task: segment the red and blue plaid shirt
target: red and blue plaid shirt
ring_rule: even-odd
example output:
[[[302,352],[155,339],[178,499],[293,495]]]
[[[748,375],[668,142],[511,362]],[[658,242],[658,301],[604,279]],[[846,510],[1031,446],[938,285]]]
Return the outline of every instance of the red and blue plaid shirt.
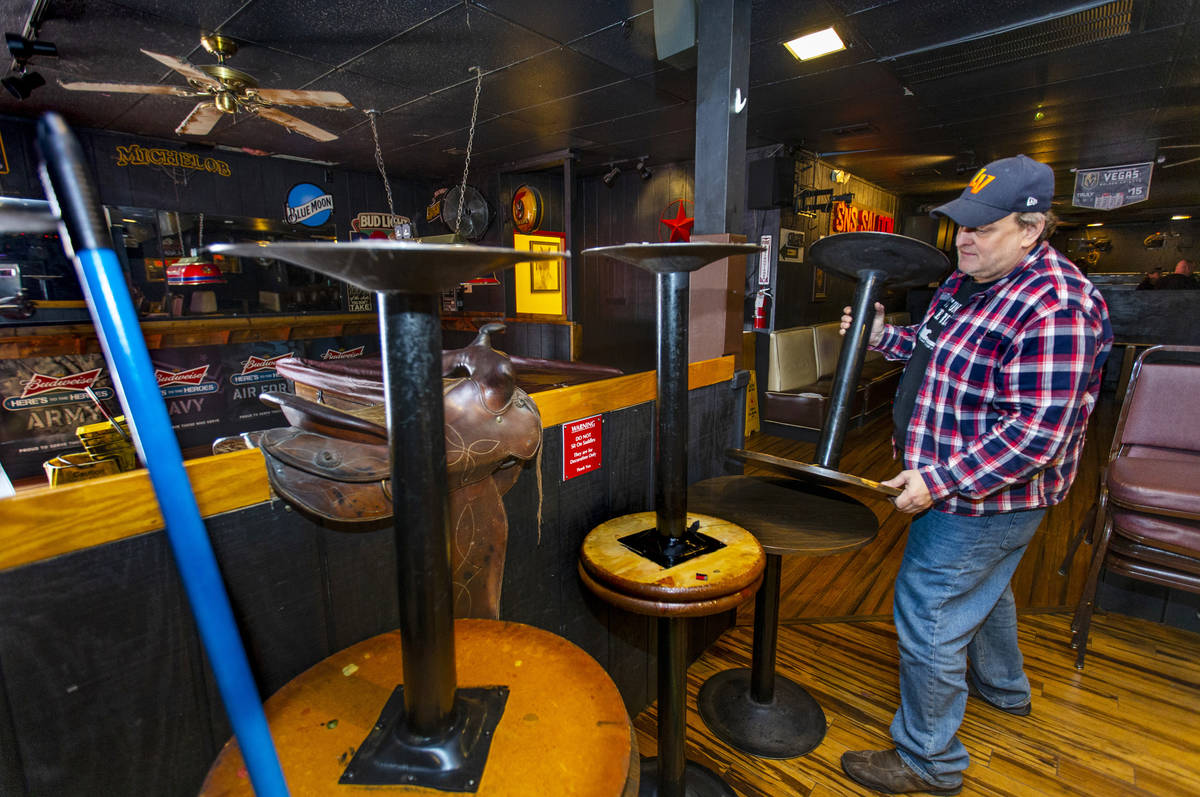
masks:
[[[920,471],[938,510],[961,515],[982,515],[1049,506],[1061,502],[1075,475],[1084,441],[1086,423],[1097,401],[1102,371],[1113,337],[1103,296],[1074,265],[1046,243],[1041,243],[1011,272],[972,297],[939,335],[916,401],[906,440],[894,442],[902,449],[904,467]],[[919,326],[886,326],[879,345],[872,347],[894,361],[910,358]],[[957,271],[941,285],[930,303],[930,312],[957,290],[965,275]]]

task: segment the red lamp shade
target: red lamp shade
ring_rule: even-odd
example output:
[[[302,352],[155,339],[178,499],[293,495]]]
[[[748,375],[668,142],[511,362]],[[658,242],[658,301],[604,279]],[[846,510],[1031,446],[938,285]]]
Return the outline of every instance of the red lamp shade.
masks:
[[[181,259],[165,268],[166,283],[171,286],[196,286],[224,284],[225,280],[219,267],[209,259],[201,257],[189,257]]]

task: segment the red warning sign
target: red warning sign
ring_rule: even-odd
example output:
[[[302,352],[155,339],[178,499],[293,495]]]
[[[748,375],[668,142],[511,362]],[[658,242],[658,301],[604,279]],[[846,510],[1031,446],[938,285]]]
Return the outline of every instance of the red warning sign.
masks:
[[[601,445],[602,415],[596,415],[588,418],[562,424],[563,444],[563,481],[600,468],[602,463],[602,449]]]

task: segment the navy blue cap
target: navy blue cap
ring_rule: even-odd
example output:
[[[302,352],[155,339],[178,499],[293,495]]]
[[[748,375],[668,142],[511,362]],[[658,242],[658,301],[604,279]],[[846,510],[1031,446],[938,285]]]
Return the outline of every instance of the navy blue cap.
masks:
[[[1054,190],[1054,174],[1051,168],[1024,155],[1019,155],[991,162],[977,172],[959,197],[932,210],[931,215],[945,215],[963,227],[977,227],[992,223],[1014,212],[1045,212],[1050,209]]]

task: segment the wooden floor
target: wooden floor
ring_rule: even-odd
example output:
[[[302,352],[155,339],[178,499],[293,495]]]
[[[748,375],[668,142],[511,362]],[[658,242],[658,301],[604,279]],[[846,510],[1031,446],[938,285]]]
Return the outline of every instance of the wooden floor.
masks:
[[[1106,458],[1116,414],[1113,400],[1102,401],[1093,420],[1079,475],[1066,501],[1051,510],[1012,581],[1020,613],[1021,642],[1034,695],[1033,715],[1015,718],[970,699],[960,737],[973,758],[965,778],[963,795],[1154,795],[1158,797],[1200,796],[1200,635],[1115,614],[1098,613],[1093,625],[1086,670],[1077,672],[1068,642],[1071,612],[1082,588],[1091,548],[1083,546],[1065,577],[1056,573],[1068,543],[1094,503],[1101,463]],[[780,762],[741,754],[710,735],[695,710],[696,692],[707,677],[726,668],[750,666],[752,606],[742,607],[737,625],[688,669],[689,757],[719,772],[741,797],[873,794],[850,781],[840,770],[839,759],[846,750],[890,748],[888,726],[898,703],[897,650],[891,615],[892,585],[905,544],[908,517],[894,511],[889,501],[858,496],[874,510],[881,523],[877,540],[855,553],[830,557],[785,557],[783,561],[778,670],[809,690],[825,710],[828,729],[824,741],[810,755]],[[848,433],[839,469],[876,480],[899,472],[890,450],[890,419],[885,418]],[[814,445],[756,434],[746,447],[807,462],[814,460]],[[635,718],[642,755],[656,754],[654,705]]]
[[[1074,652],[1067,646],[1069,613],[1023,613],[1018,626],[1033,694],[1033,714],[1016,718],[970,699],[959,737],[971,755],[962,794],[1012,797],[1070,795],[1077,797],[1139,796],[1182,797],[1200,792],[1200,635],[1114,614],[1099,614],[1093,626],[1086,669],[1081,673],[1073,668]],[[696,712],[695,697],[704,680],[722,669],[750,666],[751,628],[742,625],[727,633],[688,670],[689,757],[720,773],[740,797],[867,795],[874,793],[851,782],[840,770],[840,755],[847,750],[891,748],[887,729],[898,702],[897,657],[894,627],[890,621],[791,623],[780,628],[778,669],[809,690],[825,711],[828,731],[822,743],[809,755],[784,761],[760,759],[740,753],[711,736]],[[657,748],[654,706],[635,718],[641,755],[654,756]]]

